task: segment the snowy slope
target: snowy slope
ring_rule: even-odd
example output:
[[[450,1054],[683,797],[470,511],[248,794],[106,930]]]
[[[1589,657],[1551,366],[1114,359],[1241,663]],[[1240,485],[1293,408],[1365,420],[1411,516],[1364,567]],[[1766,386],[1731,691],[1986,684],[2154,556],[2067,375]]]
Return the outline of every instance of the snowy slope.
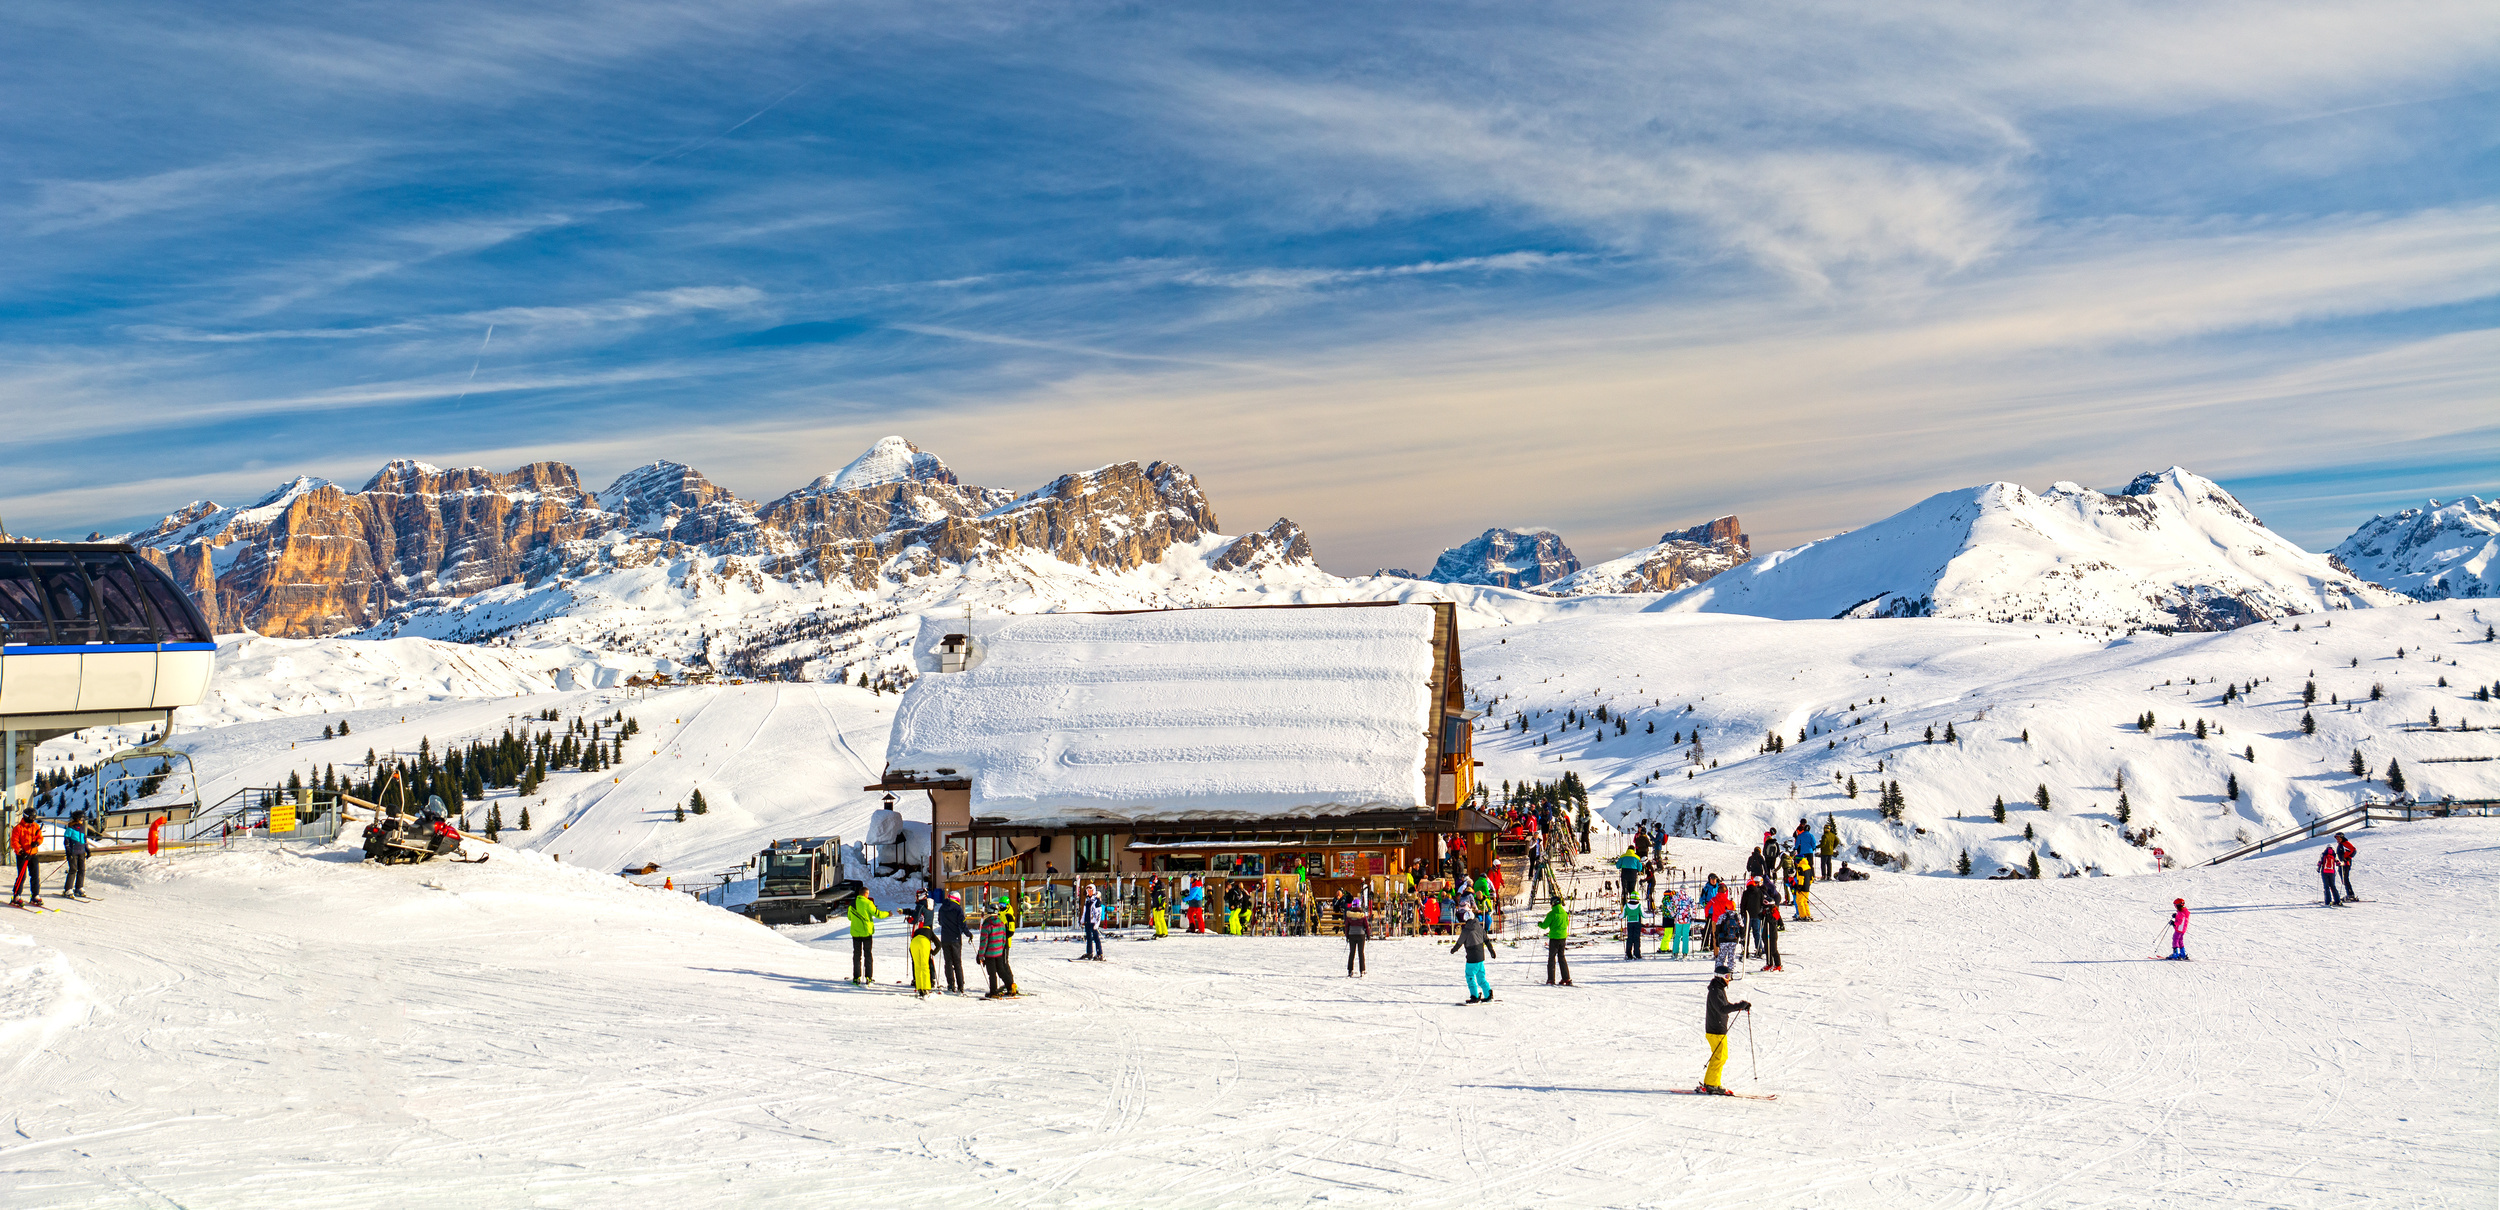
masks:
[[[0,1093],[12,1107],[7,1202],[22,1206],[503,1207],[906,1205],[1767,1207],[2041,1206],[2489,1207],[2500,1172],[2494,1122],[2500,823],[2457,819],[2368,833],[2355,882],[2377,902],[2336,914],[2310,907],[2312,848],[2156,879],[2003,884],[1889,876],[1819,891],[1816,923],[1789,926],[1783,974],[1748,975],[1729,1083],[1777,1103],[1685,1097],[1703,1066],[1700,963],[1616,960],[1604,935],[1572,953],[1576,988],[1543,988],[1537,947],[1503,947],[1490,967],[1495,1003],[1458,1007],[1459,962],[1439,943],[1373,941],[1368,979],[1344,979],[1335,939],[1114,938],[1107,964],[1057,962],[1076,947],[1026,935],[1014,950],[1024,1001],[917,1000],[897,989],[900,937],[881,930],[877,988],[855,989],[840,929],[768,931],[683,898],[514,852],[480,865],[373,869],[318,852],[100,858],[90,879],[104,901],[14,918],[0,937]],[[2196,906],[2189,964],[2151,963],[2174,894]]]
[[[1691,615],[1592,617],[1464,636],[1470,687],[1489,710],[1476,737],[1483,781],[1549,781],[1576,770],[1609,819],[1644,817],[1683,831],[1739,840],[1832,815],[1847,842],[1933,872],[1952,869],[1967,849],[1979,875],[2038,856],[2046,875],[2089,868],[2116,875],[2149,871],[2150,854],[2123,839],[2115,813],[2124,773],[2133,829],[2155,828],[2153,843],[2181,859],[2199,859],[2386,792],[2383,781],[2354,779],[2346,767],[2358,747],[2376,775],[2399,759],[2417,796],[2500,797],[2500,761],[2432,762],[2435,757],[2500,756],[2500,732],[2454,728],[2500,724],[2500,705],[2474,700],[2477,686],[2500,686],[2500,645],[2482,640],[2499,613],[2417,604],[2203,634],[2109,639],[2094,631],[1925,618],[1787,622]],[[1876,818],[1878,781],[1901,782],[1908,810],[1899,826]],[[1629,722],[1625,736],[1600,723],[1558,731],[1566,717],[1603,705]],[[2050,812],[2026,805],[2042,784],[2051,792]],[[1686,759],[1698,730],[1706,759],[1697,770]],[[2254,680],[2256,689],[2223,705],[2225,689]],[[1782,736],[1785,752],[1760,753],[1767,732]],[[2131,722],[2149,710],[2159,725],[2147,735]],[[2298,698],[2314,678],[2319,702],[2305,709]],[[1998,795],[2011,807],[2004,825],[1991,818]],[[2303,712],[2315,717],[2316,735],[2301,734]],[[2433,710],[2446,730],[2424,729]]]
[[[2376,516],[2330,552],[2358,575],[2420,600],[2500,597],[2500,503],[2469,496],[2443,505],[2433,499],[2426,508],[2406,509],[2393,516]]]
[[[672,661],[612,654],[578,647],[496,648],[412,638],[395,640],[289,639],[243,634],[220,637],[211,687],[201,703],[175,712],[178,730],[276,717],[387,708],[427,702],[561,692],[618,685],[635,673],[679,671]]]
[[[2399,602],[2404,598],[2365,583],[2274,533],[2214,483],[2176,467],[2140,477],[2120,494],[2106,494],[2063,482],[2040,494],[2003,482],[1939,494],[1866,528],[1755,559],[1657,603],[1660,611],[1726,613],[1788,619],[1934,616],[2085,625],[2122,630],[2141,628],[2220,629],[2278,617]]]

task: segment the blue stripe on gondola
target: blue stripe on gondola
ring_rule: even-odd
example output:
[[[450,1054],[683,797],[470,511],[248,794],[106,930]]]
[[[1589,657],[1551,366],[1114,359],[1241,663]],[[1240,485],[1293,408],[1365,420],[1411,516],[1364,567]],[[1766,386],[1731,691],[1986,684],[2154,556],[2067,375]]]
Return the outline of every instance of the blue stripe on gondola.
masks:
[[[181,652],[201,651],[214,652],[217,646],[212,643],[170,643],[161,645],[139,644],[25,645],[13,644],[0,648],[0,655],[31,655]]]

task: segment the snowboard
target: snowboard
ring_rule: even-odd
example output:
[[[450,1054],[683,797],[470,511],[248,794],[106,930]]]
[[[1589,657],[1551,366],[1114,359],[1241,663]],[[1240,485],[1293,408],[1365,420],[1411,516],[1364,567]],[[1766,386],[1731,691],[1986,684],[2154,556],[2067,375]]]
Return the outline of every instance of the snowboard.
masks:
[[[1751,1094],[1729,1093],[1728,1096],[1734,1099],[1748,1099],[1762,1101],[1777,1101],[1777,1094]],[[1678,1095],[1687,1095],[1713,1097],[1720,1094],[1702,1093],[1695,1089],[1669,1089],[1665,1091]]]

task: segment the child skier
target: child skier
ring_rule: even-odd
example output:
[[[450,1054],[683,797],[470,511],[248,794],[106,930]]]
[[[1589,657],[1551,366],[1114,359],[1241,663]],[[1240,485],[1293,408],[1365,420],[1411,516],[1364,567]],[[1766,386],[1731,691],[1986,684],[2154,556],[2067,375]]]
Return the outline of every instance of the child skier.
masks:
[[[918,998],[926,999],[934,986],[933,959],[938,942],[934,929],[924,921],[917,924],[911,935],[908,950],[913,982]]]
[[[1663,930],[1662,945],[1671,943],[1670,956],[1676,958],[1689,956],[1691,949],[1691,934],[1694,912],[1694,906],[1690,897],[1682,891],[1672,893],[1667,910],[1668,927]]]
[[[2324,906],[2331,907],[2342,906],[2337,885],[2339,864],[2335,847],[2331,844],[2322,848],[2317,868],[2321,876],[2324,890]]]
[[[2188,926],[2191,914],[2183,898],[2174,900],[2174,913],[2172,917],[2173,939],[2172,953],[2166,960],[2190,960],[2184,949],[2184,936]]]
[[[1715,949],[1715,965],[1722,975],[1733,971],[1744,932],[1744,925],[1740,916],[1733,912],[1722,912],[1714,931]]]
[[[1627,897],[1624,901],[1623,911],[1625,923],[1626,949],[1626,960],[1639,960],[1641,956],[1642,926],[1642,903],[1637,897]]]
[[[1750,1012],[1750,1001],[1742,1001],[1731,1004],[1725,996],[1732,968],[1722,965],[1717,971],[1708,988],[1705,1012],[1705,1033],[1709,1048],[1709,1058],[1702,1083],[1694,1092],[1710,1095],[1734,1095],[1721,1084],[1728,1047],[1729,1017],[1731,1012]]]
[[[1468,1004],[1494,1000],[1485,968],[1487,958],[1497,951],[1485,928],[1484,921],[1471,910],[1461,907],[1459,914],[1459,934],[1450,951],[1457,952],[1463,947],[1466,952],[1465,974],[1469,990]]]

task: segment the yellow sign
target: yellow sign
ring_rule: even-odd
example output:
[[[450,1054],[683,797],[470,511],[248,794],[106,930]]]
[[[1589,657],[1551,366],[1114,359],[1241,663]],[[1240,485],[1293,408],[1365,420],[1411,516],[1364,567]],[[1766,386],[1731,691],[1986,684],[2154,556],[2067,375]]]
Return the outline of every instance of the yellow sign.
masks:
[[[294,803],[282,799],[272,804],[267,829],[270,833],[291,832],[296,829],[296,807]]]

